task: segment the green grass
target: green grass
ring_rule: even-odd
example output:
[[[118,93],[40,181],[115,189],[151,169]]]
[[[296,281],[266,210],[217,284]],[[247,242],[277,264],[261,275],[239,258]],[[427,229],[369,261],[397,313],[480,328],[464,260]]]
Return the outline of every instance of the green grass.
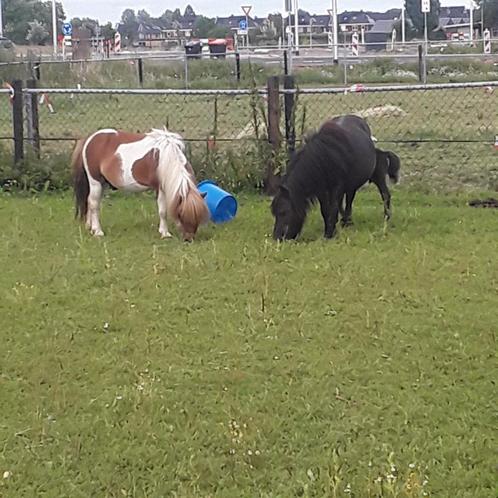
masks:
[[[153,197],[109,195],[104,202],[103,225],[107,235],[103,240],[91,239],[73,219],[69,195],[0,196],[0,300],[2,353],[0,371],[0,497],[201,497],[383,496],[496,497],[496,311],[498,304],[498,268],[496,264],[496,212],[468,208],[464,196],[429,197],[399,190],[395,192],[393,225],[383,227],[381,202],[373,191],[359,193],[354,212],[355,226],[328,243],[321,239],[321,223],[317,212],[312,213],[300,243],[278,244],[267,238],[273,224],[267,198],[241,197],[239,217],[228,225],[204,227],[194,245],[158,240]]]

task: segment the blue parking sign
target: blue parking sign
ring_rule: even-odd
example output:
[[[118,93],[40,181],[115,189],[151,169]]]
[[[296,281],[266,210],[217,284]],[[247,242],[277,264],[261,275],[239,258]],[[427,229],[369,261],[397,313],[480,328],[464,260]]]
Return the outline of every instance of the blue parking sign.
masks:
[[[240,20],[239,23],[239,29],[242,30],[247,30],[247,24],[246,20]]]
[[[72,35],[72,24],[70,23],[64,23],[62,27],[62,31],[64,36],[68,36]]]

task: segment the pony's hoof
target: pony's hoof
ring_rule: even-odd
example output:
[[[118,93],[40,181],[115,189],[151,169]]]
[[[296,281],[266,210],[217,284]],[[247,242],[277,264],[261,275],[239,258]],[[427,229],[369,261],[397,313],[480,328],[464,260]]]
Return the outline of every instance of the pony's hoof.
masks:
[[[341,226],[345,228],[354,226],[353,225],[353,221],[349,219],[347,220],[342,220],[341,222]]]
[[[104,232],[101,230],[92,230],[91,232],[94,237],[102,237],[104,236]]]
[[[168,239],[172,238],[172,234],[169,232],[165,232],[167,233],[161,233],[161,239]]]

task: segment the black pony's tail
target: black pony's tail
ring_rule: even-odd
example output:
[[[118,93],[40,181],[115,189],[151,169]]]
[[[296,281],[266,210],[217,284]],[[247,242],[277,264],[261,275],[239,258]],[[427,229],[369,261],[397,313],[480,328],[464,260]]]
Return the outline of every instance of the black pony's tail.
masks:
[[[72,169],[73,185],[75,200],[75,218],[85,219],[88,208],[89,183],[86,171],[85,171],[83,159],[83,150],[86,140],[86,138],[78,141],[73,151],[71,165]]]
[[[390,179],[395,183],[399,183],[400,173],[400,167],[401,165],[399,156],[392,152],[386,152],[388,160],[388,167],[387,172]]]

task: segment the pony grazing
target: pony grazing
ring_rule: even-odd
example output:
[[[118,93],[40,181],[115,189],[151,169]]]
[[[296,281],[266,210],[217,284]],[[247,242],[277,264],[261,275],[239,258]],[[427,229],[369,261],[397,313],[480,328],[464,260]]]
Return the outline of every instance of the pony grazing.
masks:
[[[361,117],[350,115],[330,120],[324,123],[321,128],[308,139],[305,144],[292,158],[289,164],[287,173],[271,205],[272,213],[275,218],[273,237],[278,240],[295,239],[301,231],[311,204],[318,199],[324,223],[324,236],[329,239],[335,235],[339,212],[345,195],[346,203],[343,219],[344,223],[350,219],[353,201],[357,190],[372,177],[376,166],[376,153],[369,126]]]
[[[130,133],[111,129],[103,129],[78,142],[73,152],[72,163],[74,187],[76,203],[76,216],[86,220],[86,226],[94,236],[104,236],[99,219],[100,204],[104,186],[108,184],[115,189],[134,192],[152,190],[156,192],[159,217],[159,232],[162,238],[171,237],[167,224],[167,217],[175,222],[185,241],[193,241],[199,225],[208,222],[209,212],[203,197],[197,189],[193,169],[185,157],[183,140],[180,135],[165,130],[156,130],[143,134]]]

